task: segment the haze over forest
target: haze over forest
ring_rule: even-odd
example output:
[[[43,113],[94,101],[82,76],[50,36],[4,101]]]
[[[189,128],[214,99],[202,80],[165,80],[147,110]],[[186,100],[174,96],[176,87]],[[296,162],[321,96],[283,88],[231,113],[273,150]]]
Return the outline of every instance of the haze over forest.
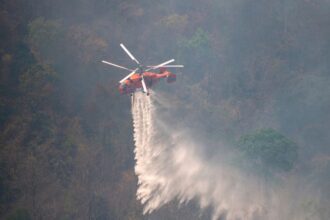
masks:
[[[236,215],[243,219],[330,220],[330,40],[330,2],[326,0],[229,0],[172,0],[166,1],[134,0],[1,0],[0,5],[0,220],[48,220],[87,219],[91,220],[128,219],[176,220],[217,218],[227,220]],[[135,195],[139,189],[138,179],[147,173],[135,173],[136,162],[130,98],[119,94],[117,84],[126,72],[100,63],[103,59],[132,68],[134,64],[120,47],[123,42],[139,60],[147,64],[157,64],[173,58],[186,68],[173,70],[177,75],[177,82],[169,85],[161,81],[154,89],[159,115],[158,122],[164,122],[158,131],[160,136],[175,138],[178,133],[181,138],[173,149],[191,149],[189,160],[176,164],[171,161],[154,161],[150,169],[163,178],[171,189],[159,188],[159,205],[150,206],[154,198],[142,205]],[[259,200],[264,204],[259,214],[237,214],[244,209],[254,208]],[[198,192],[197,183],[203,183],[211,192]],[[205,172],[194,172],[197,160]],[[225,189],[223,194],[214,193],[215,189]],[[177,177],[181,183],[173,186],[173,180]],[[179,176],[191,171],[193,177]],[[180,173],[182,167],[186,172]]]

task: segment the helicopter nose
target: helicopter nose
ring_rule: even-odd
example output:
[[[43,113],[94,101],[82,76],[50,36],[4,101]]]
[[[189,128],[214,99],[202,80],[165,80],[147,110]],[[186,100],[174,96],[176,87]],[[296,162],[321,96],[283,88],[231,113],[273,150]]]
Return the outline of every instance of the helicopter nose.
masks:
[[[120,84],[118,88],[120,93],[123,94],[125,94],[126,88],[126,84]]]
[[[171,74],[168,75],[167,79],[167,83],[172,83],[176,81],[176,74],[171,73]]]

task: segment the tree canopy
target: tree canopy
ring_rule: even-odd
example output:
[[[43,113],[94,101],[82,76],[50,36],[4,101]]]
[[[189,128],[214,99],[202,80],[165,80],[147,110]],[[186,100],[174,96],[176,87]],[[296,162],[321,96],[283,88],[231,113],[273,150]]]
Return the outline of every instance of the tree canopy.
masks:
[[[298,148],[297,144],[290,140],[286,137],[273,129],[263,129],[255,132],[251,134],[244,135],[239,139],[238,148],[249,160],[250,163],[258,169],[263,170],[269,171],[273,170],[278,171],[290,171],[294,166],[297,159],[298,153]]]

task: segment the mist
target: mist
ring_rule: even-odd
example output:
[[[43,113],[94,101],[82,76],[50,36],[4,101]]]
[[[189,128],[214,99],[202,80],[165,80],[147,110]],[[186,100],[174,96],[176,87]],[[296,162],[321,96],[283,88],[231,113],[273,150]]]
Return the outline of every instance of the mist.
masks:
[[[327,202],[322,200],[322,195],[313,181],[307,179],[296,171],[284,176],[276,176],[270,180],[253,172],[237,165],[235,156],[236,152],[231,148],[220,143],[215,144],[212,155],[205,153],[210,146],[206,146],[200,138],[197,140],[192,134],[192,128],[176,128],[170,124],[180,119],[173,117],[174,113],[168,105],[162,107],[162,104],[170,102],[164,96],[154,93],[151,98],[137,93],[133,100],[132,109],[134,124],[134,134],[136,146],[135,153],[136,162],[135,171],[138,178],[138,184],[137,197],[144,206],[144,213],[148,214],[154,212],[171,201],[176,201],[179,205],[188,203],[192,201],[198,204],[200,214],[211,208],[212,219],[278,219],[300,219],[305,218],[324,219],[330,212],[320,212],[316,210],[327,210]],[[312,207],[313,211],[305,209],[313,201]],[[157,214],[153,214],[151,219],[157,219]],[[172,116],[169,120],[163,115]],[[190,219],[182,215],[181,219]]]

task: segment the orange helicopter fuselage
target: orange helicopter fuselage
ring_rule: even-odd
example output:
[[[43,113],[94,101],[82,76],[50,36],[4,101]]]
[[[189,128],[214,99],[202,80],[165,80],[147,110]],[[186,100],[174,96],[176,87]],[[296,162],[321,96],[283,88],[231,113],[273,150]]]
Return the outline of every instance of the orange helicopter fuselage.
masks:
[[[119,90],[121,94],[129,94],[133,93],[138,89],[142,88],[143,87],[142,82],[142,76],[143,76],[145,83],[147,87],[148,88],[152,87],[155,84],[162,78],[171,78],[175,80],[172,80],[175,81],[176,77],[176,75],[168,71],[165,71],[161,73],[147,72],[143,72],[143,74],[136,73],[131,76],[127,79],[121,84],[119,86]],[[168,81],[168,82],[172,82],[172,81]]]

